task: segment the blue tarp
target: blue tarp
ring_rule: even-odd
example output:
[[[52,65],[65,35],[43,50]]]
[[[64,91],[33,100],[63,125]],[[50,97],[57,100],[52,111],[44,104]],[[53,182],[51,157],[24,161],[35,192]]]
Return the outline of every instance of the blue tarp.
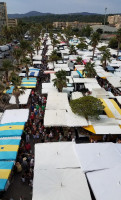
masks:
[[[82,79],[83,75],[80,73],[81,72],[77,70],[77,72]]]
[[[12,170],[14,164],[14,162],[6,162],[6,161],[0,161],[0,170]],[[0,191],[4,191],[5,190],[6,184],[8,179],[5,178],[3,179],[3,177],[2,178],[0,178]],[[0,174],[0,177],[1,175],[3,176],[2,174]],[[1,172],[2,173],[2,172]],[[8,178],[9,178],[9,177]]]
[[[5,161],[12,160],[12,161],[16,160],[17,155],[17,151],[3,151],[1,152],[0,153],[0,161]]]
[[[20,141],[22,140],[19,139],[3,139],[1,140],[0,138],[0,145],[20,145]]]
[[[11,86],[10,89],[6,90],[7,95],[8,94],[12,94],[14,87],[15,86]]]

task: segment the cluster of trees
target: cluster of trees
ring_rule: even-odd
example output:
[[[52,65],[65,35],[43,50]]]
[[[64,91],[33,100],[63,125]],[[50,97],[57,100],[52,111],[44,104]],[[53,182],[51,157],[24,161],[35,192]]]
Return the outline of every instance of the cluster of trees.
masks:
[[[59,15],[55,14],[48,14],[50,15],[40,16],[28,17],[22,18],[25,22],[29,22],[42,23],[51,23],[56,21],[60,21],[67,22],[65,21],[72,22],[76,21],[83,22],[96,22],[103,23],[104,21],[104,15],[88,15],[74,14],[68,15],[70,14],[59,14],[61,15],[57,14]]]

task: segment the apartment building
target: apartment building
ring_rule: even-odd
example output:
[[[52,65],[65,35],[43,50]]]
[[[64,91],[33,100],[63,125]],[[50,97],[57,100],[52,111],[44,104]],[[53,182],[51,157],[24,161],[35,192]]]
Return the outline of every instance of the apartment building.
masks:
[[[53,26],[56,28],[66,28],[70,26],[72,28],[77,28],[81,29],[83,26],[90,25],[100,25],[103,23],[87,23],[75,21],[76,22],[53,22]]]
[[[16,27],[17,25],[17,19],[8,19],[8,27]]]
[[[0,2],[0,31],[1,31],[3,26],[8,25],[7,9],[6,4],[5,2],[4,2]]]

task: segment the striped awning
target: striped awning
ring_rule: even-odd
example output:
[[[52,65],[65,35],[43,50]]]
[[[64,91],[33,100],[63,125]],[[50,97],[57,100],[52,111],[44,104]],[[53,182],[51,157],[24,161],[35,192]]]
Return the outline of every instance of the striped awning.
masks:
[[[6,186],[7,181],[11,173],[12,167],[13,169],[14,162],[12,162],[0,161],[0,191],[4,191]]]
[[[0,124],[0,137],[8,137],[17,136],[21,136],[23,132],[24,128],[25,122],[16,122],[14,123]]]

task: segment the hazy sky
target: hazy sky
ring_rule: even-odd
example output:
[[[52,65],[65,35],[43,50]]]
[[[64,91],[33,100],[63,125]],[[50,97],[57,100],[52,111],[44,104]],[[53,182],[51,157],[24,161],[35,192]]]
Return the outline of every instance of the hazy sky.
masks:
[[[104,11],[107,6],[107,13],[121,13],[121,0],[43,0],[45,1],[39,0],[6,0],[7,6],[8,14],[15,13],[25,13],[31,11],[49,12],[54,13],[60,14],[63,13],[84,12],[105,13],[104,12]]]

